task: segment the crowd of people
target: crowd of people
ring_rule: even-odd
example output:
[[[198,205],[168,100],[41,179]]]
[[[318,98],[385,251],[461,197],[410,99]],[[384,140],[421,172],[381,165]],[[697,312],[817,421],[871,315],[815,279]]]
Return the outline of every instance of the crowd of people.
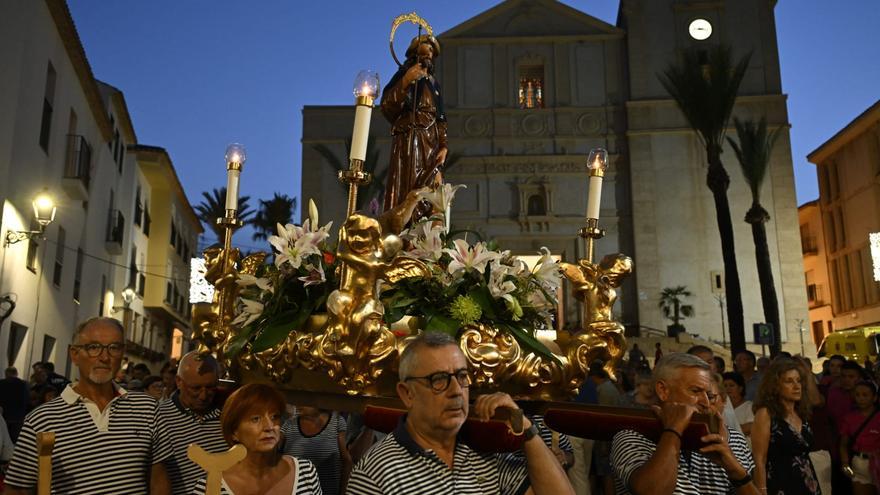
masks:
[[[32,493],[39,479],[37,433],[55,432],[55,444],[51,456],[53,493],[74,494],[204,494],[206,489],[206,473],[186,455],[189,445],[196,444],[208,453],[221,453],[237,443],[245,447],[246,457],[222,472],[221,494],[408,493],[522,493],[530,486],[538,493],[570,493],[564,466],[573,464],[567,439],[551,450],[551,434],[538,418],[524,418],[525,436],[521,452],[485,455],[457,439],[471,406],[479,418],[488,419],[499,408],[518,408],[510,396],[500,393],[478,397],[472,407],[468,398],[470,379],[465,358],[454,341],[446,335],[428,334],[414,340],[401,355],[398,391],[408,411],[394,432],[384,436],[363,426],[362,417],[305,406],[292,408],[272,385],[247,384],[233,391],[225,389],[220,365],[213,357],[190,352],[153,375],[145,364],[123,367],[125,347],[121,322],[110,318],[93,318],[77,326],[69,353],[80,378],[75,383],[52,381],[51,368],[42,363],[43,376],[36,377],[32,386],[18,379],[14,369],[7,370],[7,379],[0,383],[5,405],[15,389],[25,404],[3,410],[11,425],[19,417],[13,448],[0,450],[0,458],[5,459],[2,493],[13,495]],[[54,395],[32,402],[31,389],[57,383]]]
[[[246,457],[222,472],[221,494],[309,494],[514,493],[677,494],[749,493],[756,494],[876,494],[880,461],[880,419],[874,366],[832,356],[815,376],[807,359],[782,353],[771,361],[744,350],[735,356],[732,372],[709,347],[695,346],[686,353],[664,353],[656,346],[653,367],[635,345],[613,378],[600,362],[592,363],[577,402],[652,409],[662,424],[662,433],[653,438],[626,428],[604,442],[551,433],[540,416],[525,415],[522,447],[517,452],[491,453],[476,450],[459,435],[470,413],[485,421],[502,408],[519,408],[511,397],[503,393],[481,395],[471,404],[469,367],[456,342],[445,334],[425,333],[412,340],[400,356],[397,391],[408,412],[387,436],[364,427],[362,416],[291,404],[270,384],[250,384],[227,390],[221,365],[212,356],[190,353],[167,363],[155,376],[146,364],[125,364],[123,330],[117,319],[92,318],[77,327],[69,356],[80,376],[71,384],[47,362],[37,363],[27,383],[10,367],[0,385],[0,455],[5,476],[0,493],[15,495],[33,492],[39,475],[37,432],[55,431],[56,441],[52,456],[52,492],[68,494],[89,493],[205,494],[206,474],[186,453],[193,442],[209,453],[220,453],[239,443],[245,447]],[[682,450],[684,431],[696,413],[717,416],[720,429],[701,438],[701,449]]]
[[[592,464],[588,459],[575,476],[569,471],[576,493],[702,493],[837,494],[876,495],[880,478],[880,421],[877,384],[880,377],[880,366],[869,361],[859,363],[836,354],[823,362],[821,373],[814,374],[809,359],[783,352],[771,360],[746,350],[734,355],[733,370],[727,370],[725,360],[700,344],[683,353],[664,354],[657,345],[653,370],[639,347],[633,345],[628,359],[618,370],[617,405],[652,408],[661,419],[664,429],[659,438],[650,439],[634,431],[622,431],[614,436],[611,451],[611,476],[606,475],[601,442],[594,442]],[[703,438],[706,446],[698,451],[681,451],[683,430],[694,413],[716,414],[721,421],[720,435]],[[577,400],[589,403],[610,403],[600,395],[590,395],[595,380],[586,382]],[[601,374],[601,363],[594,363],[595,373]]]

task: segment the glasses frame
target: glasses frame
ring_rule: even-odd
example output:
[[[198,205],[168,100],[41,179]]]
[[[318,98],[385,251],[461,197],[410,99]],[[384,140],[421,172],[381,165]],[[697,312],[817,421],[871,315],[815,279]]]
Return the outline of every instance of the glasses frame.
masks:
[[[115,358],[122,357],[125,352],[125,343],[114,342],[109,344],[92,343],[86,344],[72,344],[71,347],[78,350],[82,350],[88,356],[94,358],[100,357],[106,349],[108,356]],[[114,355],[114,351],[111,350],[111,346],[115,346],[113,348],[118,349],[118,352]],[[97,353],[92,352],[97,348]]]
[[[411,376],[404,379],[404,382],[411,380],[427,380],[429,388],[436,393],[442,393],[448,390],[454,376],[460,388],[467,388],[473,383],[467,368],[462,368],[451,372],[440,371],[423,376]],[[441,384],[441,386],[434,385],[436,383]],[[443,381],[445,378],[445,386]]]

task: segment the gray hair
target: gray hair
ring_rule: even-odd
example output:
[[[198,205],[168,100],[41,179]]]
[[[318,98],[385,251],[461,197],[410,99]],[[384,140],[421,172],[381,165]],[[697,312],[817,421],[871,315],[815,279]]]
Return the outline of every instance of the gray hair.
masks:
[[[663,356],[655,365],[653,376],[655,382],[662,380],[667,381],[676,377],[679,369],[686,368],[698,368],[711,373],[710,365],[698,357],[687,353],[671,353]]]
[[[409,342],[401,353],[399,363],[399,380],[404,381],[416,365],[416,351],[423,347],[434,348],[439,348],[447,346],[454,346],[458,349],[458,344],[452,337],[447,334],[438,332],[423,332],[411,340]]]
[[[108,317],[92,317],[81,323],[76,328],[74,334],[73,342],[78,343],[82,333],[90,326],[109,326],[118,330],[124,341],[125,333],[124,328],[121,322],[116,319]]]

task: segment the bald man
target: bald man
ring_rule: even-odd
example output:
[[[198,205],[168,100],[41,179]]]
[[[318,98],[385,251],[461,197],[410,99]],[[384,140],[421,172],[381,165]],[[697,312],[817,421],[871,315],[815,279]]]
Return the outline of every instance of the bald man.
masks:
[[[159,409],[159,434],[155,449],[162,451],[171,450],[172,454],[165,462],[165,466],[173,494],[189,494],[200,477],[206,476],[203,470],[186,456],[187,447],[194,442],[207,451],[216,453],[228,450],[220,425],[221,409],[216,406],[214,400],[219,381],[220,370],[217,361],[209,354],[200,355],[194,351],[185,355],[179,363],[176,379],[177,389],[169,398],[161,403]]]

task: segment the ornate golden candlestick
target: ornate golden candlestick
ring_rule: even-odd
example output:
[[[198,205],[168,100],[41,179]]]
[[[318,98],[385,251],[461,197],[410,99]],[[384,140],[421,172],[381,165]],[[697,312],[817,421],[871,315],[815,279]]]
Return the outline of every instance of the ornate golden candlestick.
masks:
[[[605,236],[605,231],[599,228],[598,221],[600,210],[602,184],[608,164],[607,159],[607,151],[602,148],[595,148],[590,151],[588,159],[589,178],[588,203],[586,214],[586,227],[580,229],[578,233],[586,242],[586,258],[589,262],[593,262],[594,250],[594,241]]]
[[[217,358],[222,358],[223,344],[234,334],[232,324],[235,314],[235,305],[239,289],[236,283],[238,276],[238,263],[240,255],[238,249],[232,248],[232,237],[235,231],[244,224],[237,218],[239,185],[240,177],[246,157],[245,146],[234,142],[227,147],[225,156],[227,167],[227,183],[225,203],[225,216],[216,219],[216,224],[224,227],[223,248],[210,248],[205,251],[206,265],[205,279],[215,286],[214,299],[210,307],[205,309],[195,308],[192,318],[194,335],[199,341],[198,351],[203,352],[213,352],[218,354]]]
[[[350,154],[350,170],[339,171],[338,178],[341,182],[349,185],[347,211],[347,217],[351,216],[356,210],[357,198],[357,188],[362,185],[368,185],[371,181],[373,176],[370,172],[363,170],[366,154],[372,108],[379,89],[379,78],[377,73],[367,70],[361,70],[354,81],[354,94],[356,98],[356,108]]]

